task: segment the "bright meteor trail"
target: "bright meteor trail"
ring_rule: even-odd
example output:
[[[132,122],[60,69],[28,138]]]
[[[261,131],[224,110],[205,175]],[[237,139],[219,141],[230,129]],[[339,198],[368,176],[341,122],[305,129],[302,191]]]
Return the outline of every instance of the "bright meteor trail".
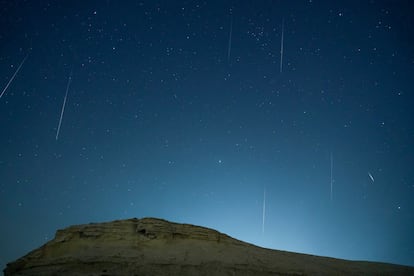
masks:
[[[13,75],[10,79],[6,86],[5,87],[0,95],[0,99],[2,97],[8,88],[9,86],[12,82],[19,71],[27,58],[29,56],[29,52],[24,58]]]
[[[67,85],[66,89],[66,93],[64,99],[63,105],[62,106],[60,118],[57,130],[56,136],[56,140],[58,140],[58,138],[62,121],[63,116],[66,103],[69,89],[71,83],[72,77],[72,70],[69,76]]]
[[[264,189],[263,199],[263,203],[262,218],[262,233],[264,233],[265,224],[265,220],[266,206],[266,190]]]

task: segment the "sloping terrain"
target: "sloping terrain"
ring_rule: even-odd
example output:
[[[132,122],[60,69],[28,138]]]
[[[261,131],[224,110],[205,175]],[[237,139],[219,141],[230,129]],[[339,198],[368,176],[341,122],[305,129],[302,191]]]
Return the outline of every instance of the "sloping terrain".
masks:
[[[179,224],[153,218],[134,219],[72,226],[62,230],[58,230],[54,239],[14,262],[8,264],[4,272],[6,276],[17,275],[92,275],[96,276],[123,275],[414,275],[414,268],[410,267],[381,263],[349,261],[261,248],[235,239],[211,229],[187,224]]]

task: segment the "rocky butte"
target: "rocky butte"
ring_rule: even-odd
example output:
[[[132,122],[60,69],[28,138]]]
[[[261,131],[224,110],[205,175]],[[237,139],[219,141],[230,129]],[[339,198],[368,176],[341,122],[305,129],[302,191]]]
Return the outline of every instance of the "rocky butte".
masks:
[[[178,224],[159,219],[151,218],[136,219],[132,219],[72,226],[62,230],[58,230],[54,239],[19,259],[8,264],[4,272],[5,276],[18,275],[83,275],[98,276],[121,275],[414,275],[414,267],[409,267],[382,263],[351,261],[267,249],[258,247],[232,238],[215,230],[187,224]]]

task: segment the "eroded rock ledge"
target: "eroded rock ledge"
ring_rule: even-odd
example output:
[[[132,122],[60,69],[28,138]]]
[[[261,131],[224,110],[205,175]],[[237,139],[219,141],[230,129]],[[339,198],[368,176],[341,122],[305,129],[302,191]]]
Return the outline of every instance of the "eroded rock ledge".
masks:
[[[118,275],[414,275],[414,268],[389,264],[366,262],[357,262],[260,248],[237,240],[211,229],[187,224],[178,224],[159,219],[151,218],[136,219],[132,219],[72,226],[62,230],[58,230],[54,239],[14,262],[10,263],[4,271],[5,275],[97,275],[101,276]]]
[[[177,239],[189,239],[211,241],[219,242],[222,241],[237,243],[235,239],[211,229],[187,224],[182,224],[172,223],[165,220],[153,218],[146,218],[140,219],[135,218],[126,220],[120,220],[104,223],[93,223],[85,225],[81,225],[71,226],[63,230],[58,230],[54,240],[57,242],[64,242],[79,239],[99,239],[119,241],[127,240],[137,242],[145,241],[153,239],[165,240],[165,241]]]

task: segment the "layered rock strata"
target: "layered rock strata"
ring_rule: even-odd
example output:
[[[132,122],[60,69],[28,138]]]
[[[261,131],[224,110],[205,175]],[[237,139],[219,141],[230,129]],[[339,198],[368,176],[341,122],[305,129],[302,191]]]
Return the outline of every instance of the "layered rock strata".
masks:
[[[132,219],[72,226],[62,230],[58,230],[54,239],[14,262],[8,264],[4,272],[6,276],[17,275],[75,275],[80,276],[139,275],[414,275],[414,268],[381,263],[349,261],[261,248],[235,239],[211,229],[187,224],[178,224],[159,219],[149,218],[137,219]]]

